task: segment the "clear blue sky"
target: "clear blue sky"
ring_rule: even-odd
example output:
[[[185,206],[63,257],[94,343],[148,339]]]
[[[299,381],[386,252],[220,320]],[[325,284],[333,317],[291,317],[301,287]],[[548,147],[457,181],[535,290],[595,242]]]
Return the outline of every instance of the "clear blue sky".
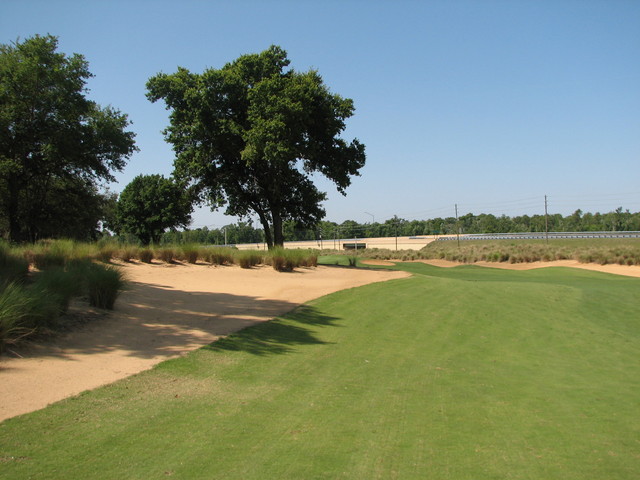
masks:
[[[338,1],[304,0],[274,1],[2,0],[0,4],[0,44],[48,33],[59,36],[61,52],[84,54],[95,77],[90,82],[90,98],[103,105],[111,104],[130,116],[140,149],[111,188],[118,192],[139,173],[171,174],[173,154],[160,132],[169,122],[163,103],[151,104],[145,97],[145,82],[157,72],[173,73],[179,65],[198,73],[209,67],[218,68],[242,54],[259,52],[274,44],[285,48],[295,70],[317,69],[333,92],[354,99],[356,110],[343,137],[356,137],[366,145],[367,164],[343,197],[328,183],[319,180],[320,188],[328,192],[327,220],[383,221],[395,215],[411,220],[453,215],[456,203],[460,213],[529,214],[544,213],[544,195],[549,195],[549,212],[568,214],[575,210],[608,212],[620,207],[640,211],[640,0],[430,1]],[[195,213],[193,226],[221,226],[235,220],[206,210]]]

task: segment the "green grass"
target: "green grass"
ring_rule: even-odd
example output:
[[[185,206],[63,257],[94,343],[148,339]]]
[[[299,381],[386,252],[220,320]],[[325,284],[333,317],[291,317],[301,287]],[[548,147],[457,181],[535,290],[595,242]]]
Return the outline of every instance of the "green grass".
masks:
[[[561,268],[516,272],[465,266],[447,270],[421,264],[401,264],[413,277],[336,293],[308,304],[279,319],[243,331],[182,358],[160,364],[155,369],[0,424],[0,471],[3,479],[73,478],[146,479],[160,478],[289,479],[636,479],[640,474],[640,307],[637,297],[640,279]]]
[[[361,259],[362,261],[362,257],[357,256],[353,255],[337,254],[330,254],[328,255],[323,255],[318,258],[318,263],[322,265],[339,266],[362,266]],[[352,264],[355,262],[355,265]]]

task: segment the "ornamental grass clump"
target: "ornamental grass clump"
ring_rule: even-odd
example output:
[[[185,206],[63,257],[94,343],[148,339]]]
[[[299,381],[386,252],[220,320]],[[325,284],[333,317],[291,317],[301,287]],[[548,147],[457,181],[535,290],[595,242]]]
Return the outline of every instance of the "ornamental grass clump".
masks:
[[[257,251],[244,251],[237,253],[236,260],[240,267],[247,269],[260,264],[263,260],[263,257],[261,253]]]
[[[174,249],[170,247],[162,247],[155,250],[155,257],[162,261],[166,263],[173,263],[175,259],[176,255]]]
[[[216,265],[231,265],[235,263],[235,260],[233,252],[230,248],[222,247],[214,247],[209,250],[206,255],[207,259],[211,264]]]
[[[25,258],[14,254],[9,246],[3,243],[0,243],[0,288],[7,283],[16,282],[20,283],[26,280],[29,270],[29,263]]]
[[[292,271],[294,268],[288,269],[287,267],[287,263],[285,255],[283,250],[279,250],[277,251],[272,251],[270,256],[271,260],[271,264],[275,271],[283,272]]]
[[[25,287],[16,283],[10,283],[0,288],[0,353],[4,352],[8,346],[16,343],[22,338],[30,334],[34,330],[27,327],[27,319],[31,310],[31,297]]]
[[[45,296],[49,296],[58,304],[58,313],[63,314],[67,312],[71,299],[82,294],[82,279],[76,272],[72,266],[67,270],[60,268],[52,268],[36,273],[32,288],[37,292]],[[55,321],[55,318],[50,321]]]
[[[41,328],[53,326],[60,313],[59,301],[56,296],[37,288],[15,283],[10,283],[0,290],[0,352],[5,351],[9,345],[14,345],[34,334]]]
[[[120,248],[116,250],[113,257],[123,262],[128,263],[132,261],[133,259],[137,258],[138,254],[139,248],[135,246],[131,246],[127,245]]]
[[[275,248],[269,252],[268,258],[270,258],[270,262],[274,269],[281,272],[290,272],[299,267],[310,267],[317,266],[317,254],[309,251],[301,250],[287,250],[283,248]]]
[[[91,306],[104,309],[113,309],[116,299],[126,285],[124,275],[121,270],[114,266],[95,264],[90,264],[85,273],[85,287],[89,302]]]
[[[46,249],[40,249],[42,250],[30,251],[27,255],[27,260],[31,263],[39,270],[44,270],[50,268],[57,268],[64,267],[66,261],[66,257],[58,252],[50,251]]]
[[[201,249],[196,245],[191,245],[187,244],[182,246],[180,250],[180,259],[185,261],[191,264],[196,264],[198,260],[202,258]]]
[[[154,258],[154,251],[149,248],[142,248],[137,251],[136,258],[138,258],[141,262],[146,263],[151,263]]]
[[[95,255],[95,259],[101,262],[106,263],[110,263],[115,256],[117,249],[110,247],[101,247]]]

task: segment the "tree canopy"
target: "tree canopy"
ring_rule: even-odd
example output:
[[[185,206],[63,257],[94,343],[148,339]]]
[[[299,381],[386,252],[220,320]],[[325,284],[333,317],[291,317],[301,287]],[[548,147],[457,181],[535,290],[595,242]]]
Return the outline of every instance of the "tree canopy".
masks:
[[[265,232],[265,239],[269,247],[283,244],[283,221],[292,220],[303,226],[315,226],[326,214],[320,203],[327,198],[312,182],[312,173],[319,173],[331,180],[342,194],[365,163],[364,145],[356,139],[348,143],[339,136],[345,128],[345,122],[354,112],[353,101],[330,92],[317,71],[298,72],[287,68],[290,62],[285,51],[275,45],[258,54],[244,55],[220,69],[207,69],[201,74],[192,73],[183,67],[173,74],[159,74],[151,78],[147,85],[149,99],[154,102],[163,99],[170,112],[170,126],[165,130],[166,140],[173,145],[176,155],[174,176],[192,187],[198,201],[208,203],[213,209],[226,205],[226,214],[244,217],[256,214]]]
[[[191,221],[192,203],[187,193],[178,185],[171,180],[159,175],[139,175],[125,187],[120,196],[116,208],[114,229],[119,233],[129,233],[138,237],[143,244],[158,243],[162,234],[169,228],[182,227],[187,227]]]
[[[97,205],[98,185],[100,181],[113,181],[113,172],[122,170],[131,154],[136,150],[133,133],[125,130],[130,123],[126,115],[111,107],[103,108],[86,98],[87,91],[86,82],[92,75],[83,56],[78,54],[68,56],[57,51],[58,37],[37,35],[24,41],[0,46],[0,231],[12,241],[34,240],[46,236],[62,236],[85,237],[95,230],[100,214],[100,208],[87,209],[87,198]],[[91,212],[95,213],[90,219],[86,216]]]

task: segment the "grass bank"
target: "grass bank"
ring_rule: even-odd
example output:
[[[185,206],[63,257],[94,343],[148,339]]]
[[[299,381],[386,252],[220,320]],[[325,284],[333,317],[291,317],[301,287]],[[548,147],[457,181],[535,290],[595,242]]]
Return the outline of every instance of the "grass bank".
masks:
[[[459,245],[455,240],[431,242],[419,251],[410,250],[362,249],[358,251],[344,251],[324,250],[321,256],[346,257],[352,256],[371,259],[408,261],[424,259],[443,259],[465,263],[474,263],[480,261],[518,263],[572,259],[584,263],[640,265],[640,239],[551,239],[548,244],[543,240],[530,240],[485,240],[461,241]],[[337,262],[344,263],[344,259]]]
[[[431,242],[419,252],[427,258],[443,259],[468,263],[473,263],[478,261],[522,263],[571,259],[584,263],[635,265],[640,265],[640,239],[554,239],[547,243],[543,240],[521,240],[461,241],[459,247],[456,241],[447,241]]]
[[[0,466],[3,478],[135,478],[316,479],[324,478],[409,479],[636,479],[640,471],[638,452],[640,380],[640,305],[635,300],[640,280],[562,268],[517,272],[466,266],[446,270],[422,264],[402,264],[414,277],[335,293],[304,306],[279,319],[244,330],[185,357],[163,363],[152,370],[0,424]]]

